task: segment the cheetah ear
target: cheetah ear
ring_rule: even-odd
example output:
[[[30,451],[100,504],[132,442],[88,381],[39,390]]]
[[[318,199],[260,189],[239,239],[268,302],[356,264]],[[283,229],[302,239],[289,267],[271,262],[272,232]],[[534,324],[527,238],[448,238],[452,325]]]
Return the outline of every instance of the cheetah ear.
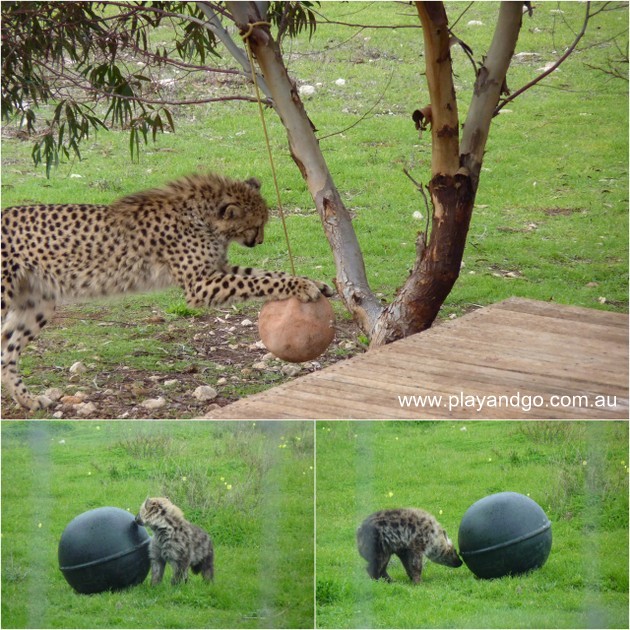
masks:
[[[218,214],[220,219],[231,220],[237,220],[243,217],[244,213],[243,209],[239,206],[235,204],[231,203],[226,203],[219,206]]]
[[[258,192],[261,188],[261,183],[258,179],[254,178],[250,178],[245,181],[245,183]]]

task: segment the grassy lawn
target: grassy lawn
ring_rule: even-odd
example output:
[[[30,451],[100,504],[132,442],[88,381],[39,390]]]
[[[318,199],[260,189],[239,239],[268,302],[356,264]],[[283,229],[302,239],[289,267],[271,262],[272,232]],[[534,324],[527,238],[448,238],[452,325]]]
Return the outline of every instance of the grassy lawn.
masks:
[[[317,422],[316,443],[317,478],[316,507],[317,626],[323,628],[417,628],[422,627],[493,628],[628,627],[628,427],[627,423],[423,422]],[[356,548],[355,531],[362,519],[375,510],[398,507],[420,507],[434,513],[457,547],[458,524],[467,508],[483,496],[502,491],[513,491],[528,495],[542,507],[552,522],[553,546],[544,567],[527,575],[493,580],[477,580],[465,565],[456,570],[426,561],[422,584],[413,587],[397,557],[390,562],[391,583],[370,581]]]
[[[2,627],[21,628],[294,628],[313,627],[313,424],[300,422],[266,423],[118,422],[47,423],[2,422]],[[165,579],[157,588],[146,582],[129,590],[87,596],[74,593],[58,569],[57,546],[62,532],[71,519],[89,509],[110,505],[136,513],[146,496],[167,496],[182,509],[188,519],[206,529],[214,540],[216,558],[214,583],[210,584],[191,574],[188,583],[174,587],[170,584],[171,568],[167,568]]]
[[[628,303],[628,84],[593,69],[617,54],[610,38],[627,28],[628,9],[599,14],[577,52],[539,87],[518,98],[493,122],[461,276],[440,313],[445,318],[513,296],[626,312]],[[317,90],[304,104],[318,130],[331,173],[353,217],[372,288],[389,300],[403,282],[414,257],[416,236],[426,222],[413,217],[417,211],[427,215],[420,197],[402,171],[405,166],[417,180],[427,183],[430,176],[430,134],[419,137],[410,117],[413,110],[426,104],[421,32],[417,29],[360,29],[321,22],[312,40],[303,34],[286,46],[288,65],[298,84],[312,84]],[[183,307],[181,290],[101,301],[92,307],[76,306],[60,326],[47,332],[24,353],[27,379],[38,392],[55,385],[71,395],[77,387],[67,385],[67,370],[74,361],[87,359],[89,372],[75,382],[92,396],[104,390],[116,392],[122,368],[137,376],[138,389],[151,389],[150,376],[172,378],[194,363],[198,376],[194,386],[228,378],[218,389],[223,403],[281,382],[285,375],[264,373],[242,380],[241,373],[261,358],[249,348],[256,338],[255,328],[242,349],[252,360],[236,369],[211,339],[199,346],[194,335],[207,336],[225,312],[216,309],[207,320],[192,317]],[[128,134],[119,131],[101,132],[82,148],[83,160],[62,163],[47,181],[44,169],[32,167],[31,146],[10,124],[3,129],[2,189],[4,206],[34,201],[53,203],[107,203],[117,197],[203,168],[235,177],[259,176],[268,201],[274,199],[269,163],[255,104],[234,103],[176,109],[176,130],[150,143],[136,164],[129,161]],[[284,129],[272,111],[266,112],[297,271],[321,280],[331,280],[335,272],[332,257],[307,189],[289,155]],[[583,17],[584,3],[568,2],[559,9],[555,3],[539,3],[532,18],[525,16],[517,52],[536,52],[536,56],[514,60],[507,82],[513,91],[531,79],[569,44]],[[342,23],[418,25],[413,7],[394,3],[330,3],[321,6],[321,13]],[[234,263],[286,270],[290,269],[280,220],[274,215],[263,245],[250,251],[234,246],[231,258]],[[474,3],[454,29],[479,57],[488,49],[498,3]],[[453,50],[461,122],[465,116],[474,78],[467,56],[456,46]],[[209,81],[182,81],[171,96],[232,91],[252,93],[247,85],[221,87]],[[153,390],[145,397],[166,396],[165,417],[197,417],[203,410],[177,403],[175,395]],[[124,391],[127,417],[139,417],[142,410],[132,408],[143,396]],[[97,398],[97,417],[117,417],[124,412]],[[363,350],[358,337],[350,350],[334,345],[336,359]],[[452,22],[469,3],[448,3]],[[170,39],[169,29],[161,28],[151,35],[156,43]],[[237,311],[255,322],[258,305]],[[351,328],[342,305],[334,301],[341,323]],[[243,331],[238,325],[226,344],[236,345]],[[94,308],[90,316],[81,316],[84,308]]]

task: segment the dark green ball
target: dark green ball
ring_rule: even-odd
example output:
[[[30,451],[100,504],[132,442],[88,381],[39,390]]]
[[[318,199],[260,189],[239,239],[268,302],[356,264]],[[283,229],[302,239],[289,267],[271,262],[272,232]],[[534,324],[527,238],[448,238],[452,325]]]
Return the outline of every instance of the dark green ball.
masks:
[[[542,567],[549,555],[552,543],[551,523],[542,509],[537,503],[528,497],[514,492],[502,492],[485,497],[473,504],[465,513],[459,526],[458,541],[460,554],[465,564],[477,577],[486,579],[521,574]]]

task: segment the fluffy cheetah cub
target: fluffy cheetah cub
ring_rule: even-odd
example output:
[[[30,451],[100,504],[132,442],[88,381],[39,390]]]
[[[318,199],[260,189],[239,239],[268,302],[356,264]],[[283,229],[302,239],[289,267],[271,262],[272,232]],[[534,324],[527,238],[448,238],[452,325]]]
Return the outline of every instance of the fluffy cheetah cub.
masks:
[[[445,531],[430,513],[419,509],[408,508],[379,511],[366,518],[357,530],[357,542],[360,555],[368,562],[367,571],[371,578],[392,581],[386,570],[392,553],[399,557],[410,579],[415,583],[420,583],[424,556],[439,564],[451,567],[458,567],[462,565],[462,561]]]
[[[188,303],[192,306],[211,306],[257,298],[280,300],[294,296],[304,302],[318,300],[320,293],[329,296],[334,292],[326,284],[282,273],[228,265],[227,250],[232,240],[250,248],[261,243],[269,213],[257,180],[237,181],[211,174],[196,174],[175,181],[162,188],[127,196],[108,205],[32,205],[6,208],[2,214],[2,382],[17,403],[32,411],[50,405],[50,400],[29,394],[19,375],[18,362],[23,348],[33,340],[51,317],[57,301],[65,297],[86,297],[162,288],[175,284],[183,288]]]
[[[212,541],[207,533],[199,527],[188,522],[180,509],[165,498],[147,498],[135,519],[138,524],[150,527],[154,534],[149,549],[152,576],[151,583],[155,585],[161,583],[167,561],[173,567],[174,573],[171,582],[176,584],[187,580],[189,566],[194,574],[201,573],[204,579],[210,581],[214,576],[214,554]]]

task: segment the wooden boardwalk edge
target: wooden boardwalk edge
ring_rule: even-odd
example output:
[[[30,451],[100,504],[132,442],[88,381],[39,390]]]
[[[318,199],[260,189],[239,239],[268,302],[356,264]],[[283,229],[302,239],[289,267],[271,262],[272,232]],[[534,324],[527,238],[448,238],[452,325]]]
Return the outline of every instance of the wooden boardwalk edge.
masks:
[[[213,411],[206,418],[385,419],[459,418],[466,419],[628,419],[628,315],[517,298],[511,299],[480,309],[421,333],[355,357]],[[433,396],[435,404],[412,404],[419,399],[400,400],[405,397]],[[506,400],[520,404],[491,406]],[[545,403],[528,407],[527,400]],[[452,408],[458,400],[470,404]]]

